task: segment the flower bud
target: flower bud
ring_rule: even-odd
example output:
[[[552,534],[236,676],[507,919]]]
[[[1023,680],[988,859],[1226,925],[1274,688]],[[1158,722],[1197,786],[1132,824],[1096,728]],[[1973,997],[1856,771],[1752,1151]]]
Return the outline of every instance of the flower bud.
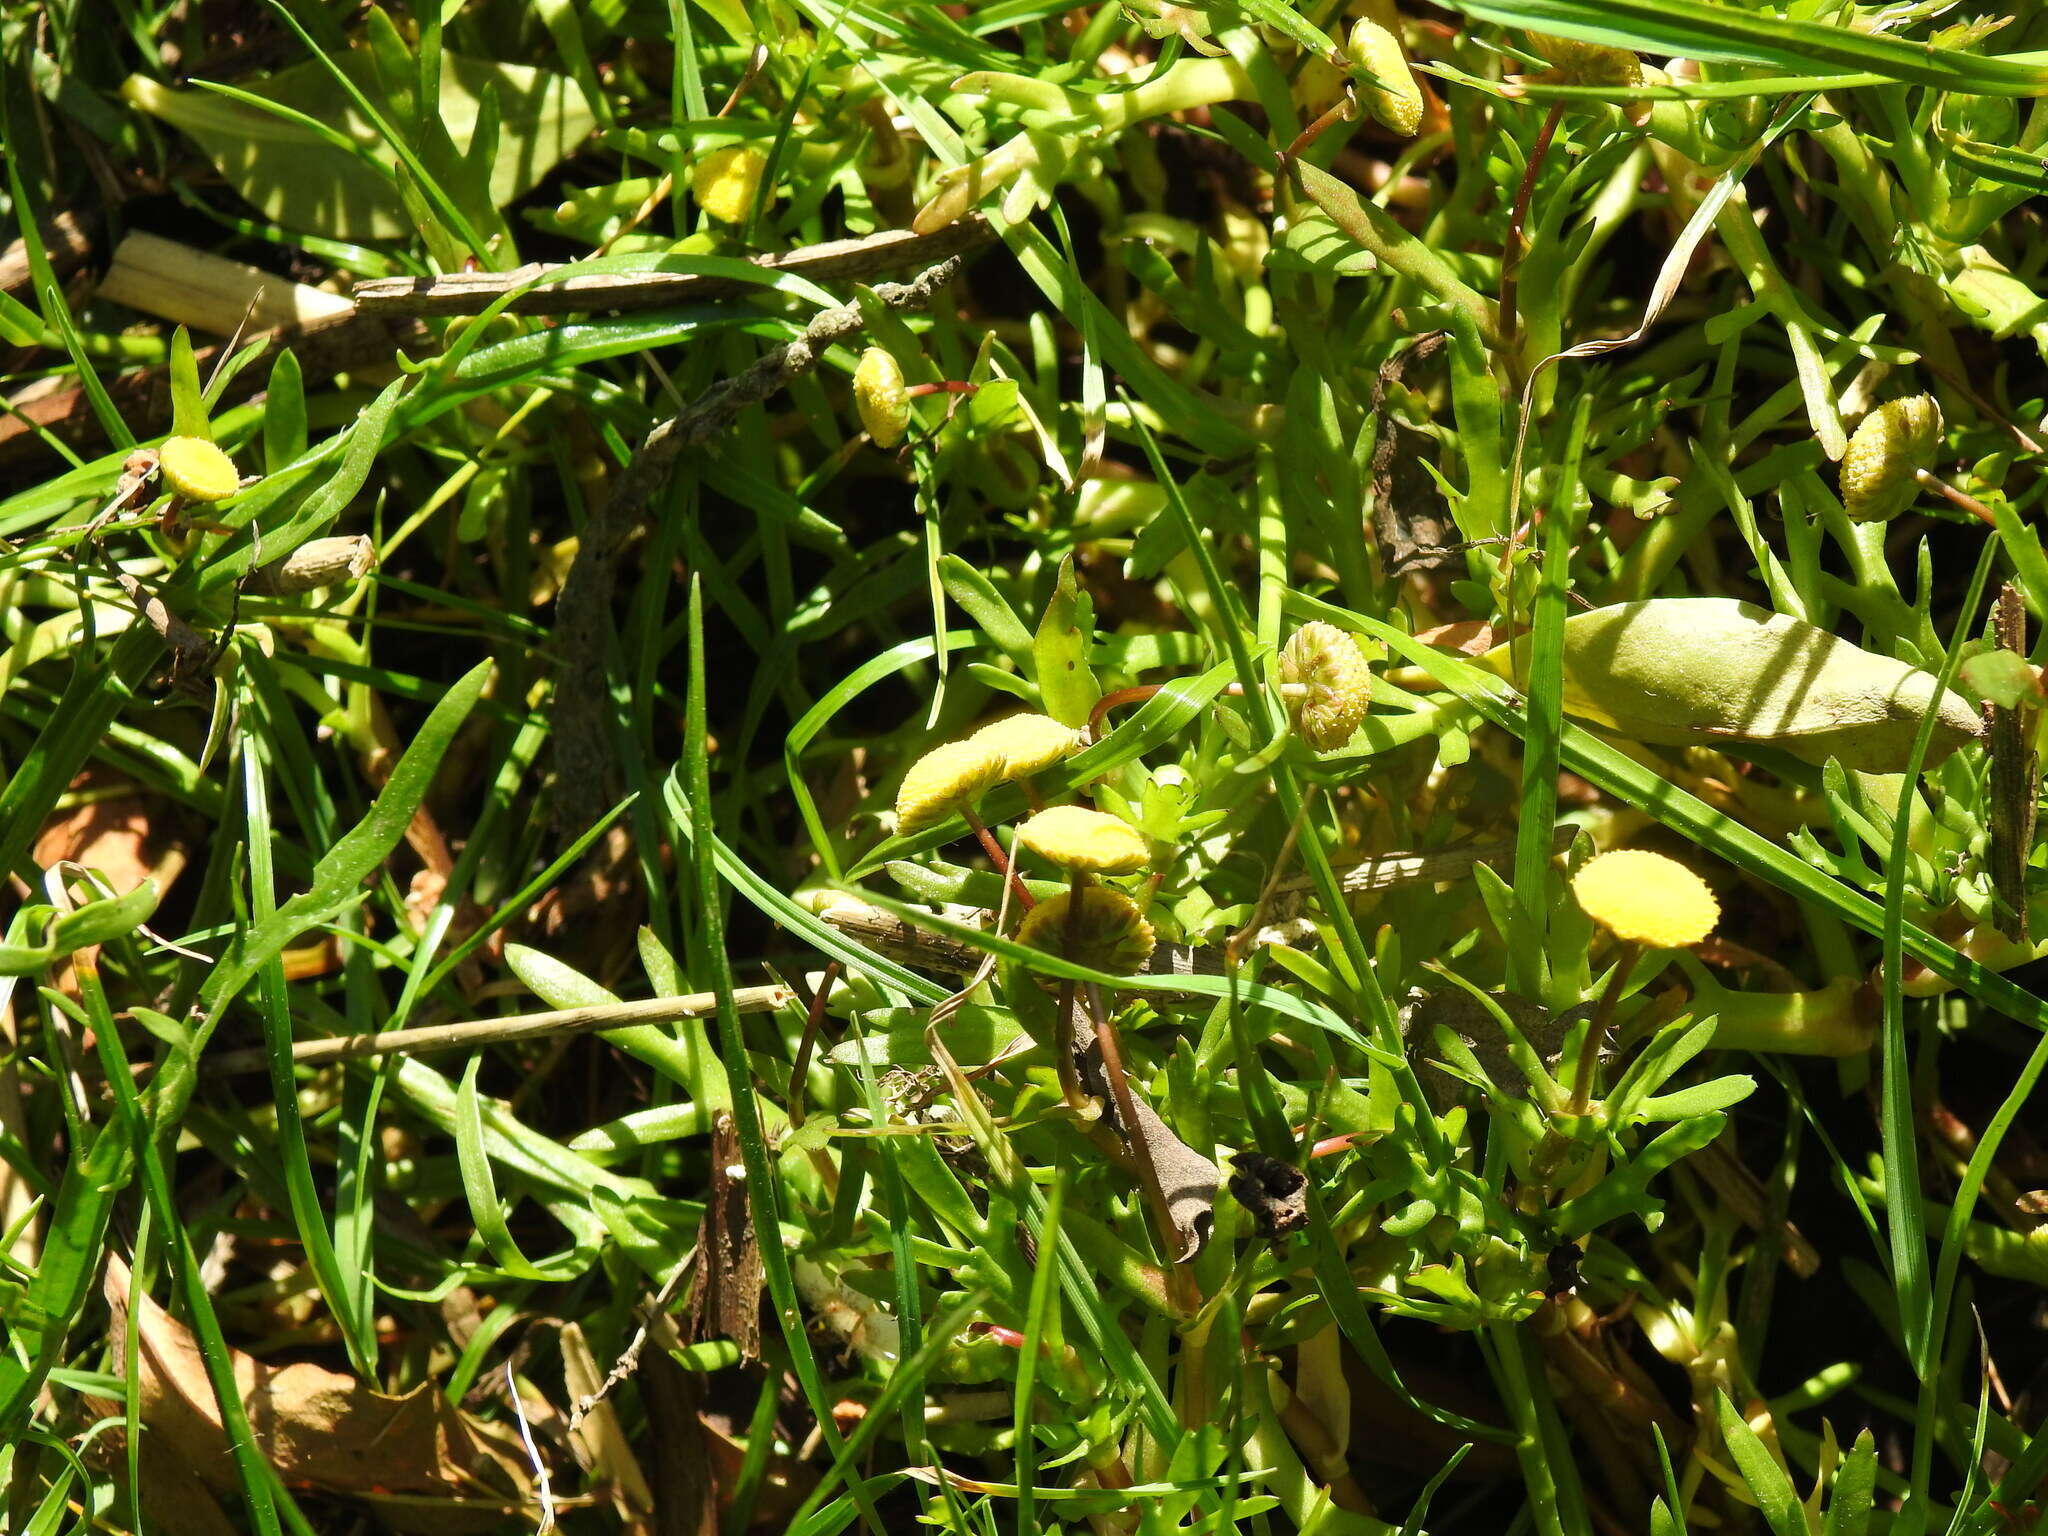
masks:
[[[1573,891],[1584,911],[1622,940],[1656,948],[1679,948],[1699,943],[1711,933],[1719,917],[1718,902],[1702,879],[1677,861],[1647,850],[1618,850],[1592,858],[1572,879]]]
[[[1041,901],[1027,913],[1016,936],[1023,945],[1060,956],[1084,967],[1124,977],[1142,970],[1156,945],[1153,929],[1133,900],[1121,892],[1104,886],[1088,886],[1079,893],[1081,904],[1073,949],[1067,947],[1068,918],[1074,893],[1062,893]]]
[[[250,576],[249,590],[268,595],[292,595],[361,578],[378,564],[375,543],[364,535],[313,538],[286,555],[259,568]]]
[[[1004,759],[1004,781],[1030,777],[1052,767],[1073,751],[1079,741],[1079,733],[1042,714],[1023,713],[998,721],[974,733],[968,740],[998,752]]]
[[[1562,83],[1584,86],[1603,86],[1625,91],[1640,85],[1643,78],[1642,63],[1635,53],[1623,49],[1540,33],[1529,33],[1535,51],[1547,60]]]
[[[1149,847],[1141,834],[1115,816],[1075,806],[1062,806],[1039,812],[1017,827],[1017,842],[1047,861],[1076,874],[1125,875],[1143,869],[1149,861]]]
[[[1002,778],[1003,759],[997,752],[967,741],[944,744],[919,759],[906,773],[898,791],[896,805],[898,834],[912,834],[972,805]]]
[[[1851,437],[1841,463],[1839,478],[1845,512],[1856,520],[1883,520],[1897,515],[1913,502],[1916,491],[1915,473],[1931,465],[1945,425],[1938,404],[1927,394],[1884,402],[1865,416]]]
[[[745,220],[752,206],[767,165],[766,158],[757,150],[744,146],[734,145],[711,151],[692,170],[691,187],[693,198],[711,217],[725,223],[739,223]]]
[[[1371,116],[1388,129],[1404,137],[1414,136],[1423,116],[1424,100],[1397,35],[1379,23],[1366,17],[1355,24],[1347,42],[1353,75],[1359,79],[1362,102]]]
[[[159,468],[164,480],[176,494],[188,501],[207,503],[218,502],[234,494],[240,487],[239,476],[230,457],[211,441],[200,437],[176,436],[166,440],[159,451]]]
[[[857,409],[864,427],[877,448],[890,449],[904,436],[911,414],[903,371],[895,358],[884,348],[870,346],[864,352],[856,369],[853,388]]]
[[[1318,621],[1303,625],[1280,652],[1279,667],[1282,682],[1307,688],[1305,695],[1288,700],[1296,727],[1303,740],[1315,751],[1326,752],[1345,746],[1367,713],[1372,680],[1366,660],[1354,637],[1332,625]]]

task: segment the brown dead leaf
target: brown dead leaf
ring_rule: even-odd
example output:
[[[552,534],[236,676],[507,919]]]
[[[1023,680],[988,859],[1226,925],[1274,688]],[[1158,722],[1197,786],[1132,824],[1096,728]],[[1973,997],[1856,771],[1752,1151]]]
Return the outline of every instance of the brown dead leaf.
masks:
[[[188,854],[159,823],[159,807],[139,794],[118,792],[122,780],[104,770],[90,768],[71,783],[70,792],[84,801],[46,821],[33,848],[33,861],[44,870],[69,860],[102,875],[114,895],[126,895],[147,879],[154,879],[162,895],[184,869]],[[76,991],[68,960],[56,976],[59,987],[68,994]],[[96,948],[84,952],[96,956]]]
[[[1130,1142],[1135,1138],[1148,1152],[1182,1249],[1172,1257],[1177,1264],[1192,1259],[1206,1246],[1213,1228],[1215,1200],[1224,1175],[1215,1163],[1176,1136],[1144,1099],[1132,1094],[1137,1125],[1128,1130],[1118,1123],[1114,1098],[1103,1075],[1102,1058],[1093,1035],[1093,1026],[1077,1005],[1073,1024],[1076,1060],[1083,1083],[1104,1102],[1104,1122]]]
[[[1526,632],[1522,626],[1514,626],[1511,631],[1503,632],[1488,620],[1461,620],[1418,631],[1414,638],[1422,643],[1470,657],[1480,656],[1504,641]]]
[[[232,1369],[258,1448],[287,1485],[353,1495],[425,1495],[445,1500],[480,1499],[496,1505],[527,1500],[526,1458],[514,1431],[465,1415],[431,1382],[397,1397],[378,1392],[354,1376],[302,1362],[278,1367],[233,1350]],[[140,1406],[143,1425],[213,1488],[239,1487],[202,1352],[189,1330],[144,1295],[134,1308],[140,1339]],[[112,1314],[111,1335],[116,1358],[125,1347],[130,1305],[128,1266],[110,1255],[103,1287]]]
[[[119,1430],[94,1438],[84,1452],[85,1463],[120,1487],[131,1507],[143,1510],[149,1530],[160,1536],[236,1536],[239,1528],[223,1511],[214,1494],[178,1454],[152,1434],[141,1435],[138,1447],[139,1487],[130,1489],[128,1456]],[[124,1411],[121,1402],[86,1395],[80,1400],[88,1412],[118,1420]]]

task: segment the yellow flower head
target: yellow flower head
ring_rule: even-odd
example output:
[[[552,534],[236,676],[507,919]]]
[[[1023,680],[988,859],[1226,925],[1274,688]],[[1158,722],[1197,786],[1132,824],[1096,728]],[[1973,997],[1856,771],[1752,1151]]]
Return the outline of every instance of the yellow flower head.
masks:
[[[890,449],[903,437],[909,421],[910,407],[903,371],[895,358],[884,348],[870,346],[864,352],[855,372],[853,386],[855,401],[863,425],[878,448]]]
[[[740,223],[747,217],[766,169],[766,158],[757,150],[743,146],[728,146],[711,152],[698,162],[692,171],[691,188],[695,201],[712,217],[726,223]]]
[[[165,481],[173,491],[186,500],[209,503],[224,500],[239,490],[239,476],[230,457],[211,441],[200,437],[176,436],[166,440],[159,451],[159,469]]]
[[[1348,39],[1348,54],[1361,85],[1361,99],[1371,117],[1402,137],[1412,137],[1417,131],[1424,111],[1424,99],[1397,35],[1379,23],[1365,17],[1355,24]]]
[[[1031,776],[1049,769],[1074,750],[1079,740],[1078,733],[1043,714],[1023,713],[1000,720],[974,733],[969,740],[997,751],[1005,760],[1004,779],[1009,781]]]
[[[1372,677],[1363,654],[1353,636],[1325,622],[1312,622],[1299,629],[1280,652],[1279,669],[1283,683],[1306,686],[1307,694],[1289,700],[1299,733],[1311,748],[1322,753],[1343,747],[1367,715]]]
[[[1067,923],[1072,893],[1062,893],[1040,902],[1027,913],[1017,933],[1020,943],[1063,957],[1088,968],[1120,976],[1135,974],[1148,962],[1156,943],[1153,930],[1134,901],[1119,891],[1098,885],[1082,889],[1080,917],[1073,950],[1067,948]]]
[[[1686,947],[1700,942],[1711,933],[1719,917],[1718,902],[1703,879],[1675,860],[1647,850],[1620,850],[1599,855],[1587,863],[1572,880],[1573,891],[1584,911],[1622,940],[1658,948]]]
[[[1074,806],[1061,806],[1039,812],[1017,827],[1017,840],[1042,858],[1071,872],[1104,875],[1126,875],[1144,868],[1150,859],[1144,836],[1115,816]]]
[[[898,833],[912,834],[972,805],[990,788],[1002,780],[1003,758],[991,749],[969,741],[944,744],[919,759],[906,773],[899,788],[896,805]]]
[[[1915,472],[1930,466],[1945,428],[1941,411],[1931,396],[1923,394],[1883,403],[1864,417],[1853,433],[1840,465],[1839,478],[1845,512],[1858,520],[1880,520],[1895,516],[1912,503],[1916,490]]]

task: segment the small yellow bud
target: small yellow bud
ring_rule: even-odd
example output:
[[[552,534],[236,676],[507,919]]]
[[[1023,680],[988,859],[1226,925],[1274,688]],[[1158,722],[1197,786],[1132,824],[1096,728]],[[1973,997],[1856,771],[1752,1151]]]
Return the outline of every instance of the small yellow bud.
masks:
[[[1078,965],[1122,977],[1141,971],[1156,946],[1153,929],[1134,901],[1121,892],[1104,886],[1089,886],[1080,891],[1081,908],[1073,950],[1067,948],[1067,925],[1073,893],[1062,893],[1041,901],[1026,914],[1016,937],[1024,945],[1066,958]]]
[[[1003,758],[991,749],[967,741],[944,744],[919,759],[906,773],[899,788],[896,805],[898,833],[912,834],[968,807],[1002,779]]]
[[[743,146],[728,146],[711,152],[698,162],[692,171],[691,188],[695,201],[712,217],[726,223],[740,223],[748,216],[767,165],[766,159],[759,151]]]
[[[910,406],[903,372],[895,357],[881,347],[869,347],[864,352],[856,369],[853,386],[856,405],[863,425],[877,448],[888,449],[901,440],[909,424]]]
[[[1332,625],[1318,621],[1303,625],[1283,648],[1278,663],[1283,683],[1307,688],[1306,695],[1288,700],[1299,732],[1310,748],[1323,753],[1345,746],[1366,715],[1370,699],[1371,677],[1367,662],[1354,637]]]
[[[1719,917],[1718,902],[1702,879],[1677,861],[1647,850],[1619,850],[1594,857],[1572,878],[1573,891],[1583,909],[1620,939],[1656,948],[1677,948],[1699,943],[1711,933]]]
[[[209,503],[224,500],[239,489],[239,476],[230,457],[214,443],[203,438],[180,436],[167,439],[159,451],[159,470],[171,489],[186,500]]]
[[[1004,780],[1011,781],[1028,777],[1047,770],[1066,757],[1079,743],[1079,733],[1042,714],[1024,713],[1005,718],[979,730],[969,738],[971,742],[994,749],[1005,759]]]
[[[1885,402],[1866,415],[1853,433],[1840,465],[1839,479],[1845,511],[1857,520],[1882,520],[1895,516],[1912,503],[1916,491],[1915,472],[1930,466],[1939,445],[1944,425],[1939,405],[1927,394]]]
[[[1379,23],[1368,18],[1357,21],[1348,38],[1348,52],[1354,75],[1360,79],[1362,103],[1373,118],[1398,135],[1414,136],[1422,120],[1424,100],[1398,37]]]
[[[1554,73],[1564,83],[1583,86],[1606,86],[1623,92],[1643,84],[1643,67],[1637,55],[1625,49],[1532,32],[1529,37],[1535,51],[1552,64]]]
[[[1149,850],[1143,835],[1115,816],[1074,806],[1062,806],[1039,812],[1017,828],[1017,842],[1049,862],[1076,874],[1123,875],[1137,872],[1149,863]]]

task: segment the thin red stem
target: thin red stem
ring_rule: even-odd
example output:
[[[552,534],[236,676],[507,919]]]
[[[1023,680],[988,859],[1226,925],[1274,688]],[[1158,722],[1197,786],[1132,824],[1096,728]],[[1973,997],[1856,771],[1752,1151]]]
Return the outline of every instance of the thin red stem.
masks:
[[[1590,1105],[1596,1066],[1610,1027],[1613,1013],[1628,979],[1642,952],[1640,945],[1630,943],[1621,955],[1591,1019],[1574,1074],[1574,1086],[1568,1112],[1575,1116],[1585,1115]]]
[[[1499,327],[1505,347],[1512,352],[1517,324],[1518,294],[1518,268],[1524,254],[1523,232],[1536,178],[1546,158],[1560,123],[1565,103],[1561,101],[1552,105],[1533,146],[1514,202],[1503,252],[1499,302]]]
[[[829,962],[821,976],[819,985],[809,1002],[805,1027],[792,1064],[787,1107],[788,1116],[792,1128],[800,1127],[803,1122],[803,1084],[821,1027],[829,993],[842,968],[842,963],[836,959]]]
[[[1021,907],[1027,911],[1036,905],[1035,898],[1030,893],[1009,858],[991,832],[972,810],[963,809],[962,814],[997,870],[1009,881],[1012,891]]]
[[[1101,696],[1094,706],[1089,717],[1087,733],[1090,740],[1096,739],[1100,722],[1110,710],[1134,703],[1139,703],[1148,700],[1159,692],[1164,685],[1155,683],[1140,685],[1114,690]]]
[[[1925,470],[1918,470],[1915,475],[1916,481],[1923,486],[1936,492],[1955,505],[1977,517],[1989,526],[1996,527],[1996,516],[1985,504],[1950,485],[1939,477]]]

